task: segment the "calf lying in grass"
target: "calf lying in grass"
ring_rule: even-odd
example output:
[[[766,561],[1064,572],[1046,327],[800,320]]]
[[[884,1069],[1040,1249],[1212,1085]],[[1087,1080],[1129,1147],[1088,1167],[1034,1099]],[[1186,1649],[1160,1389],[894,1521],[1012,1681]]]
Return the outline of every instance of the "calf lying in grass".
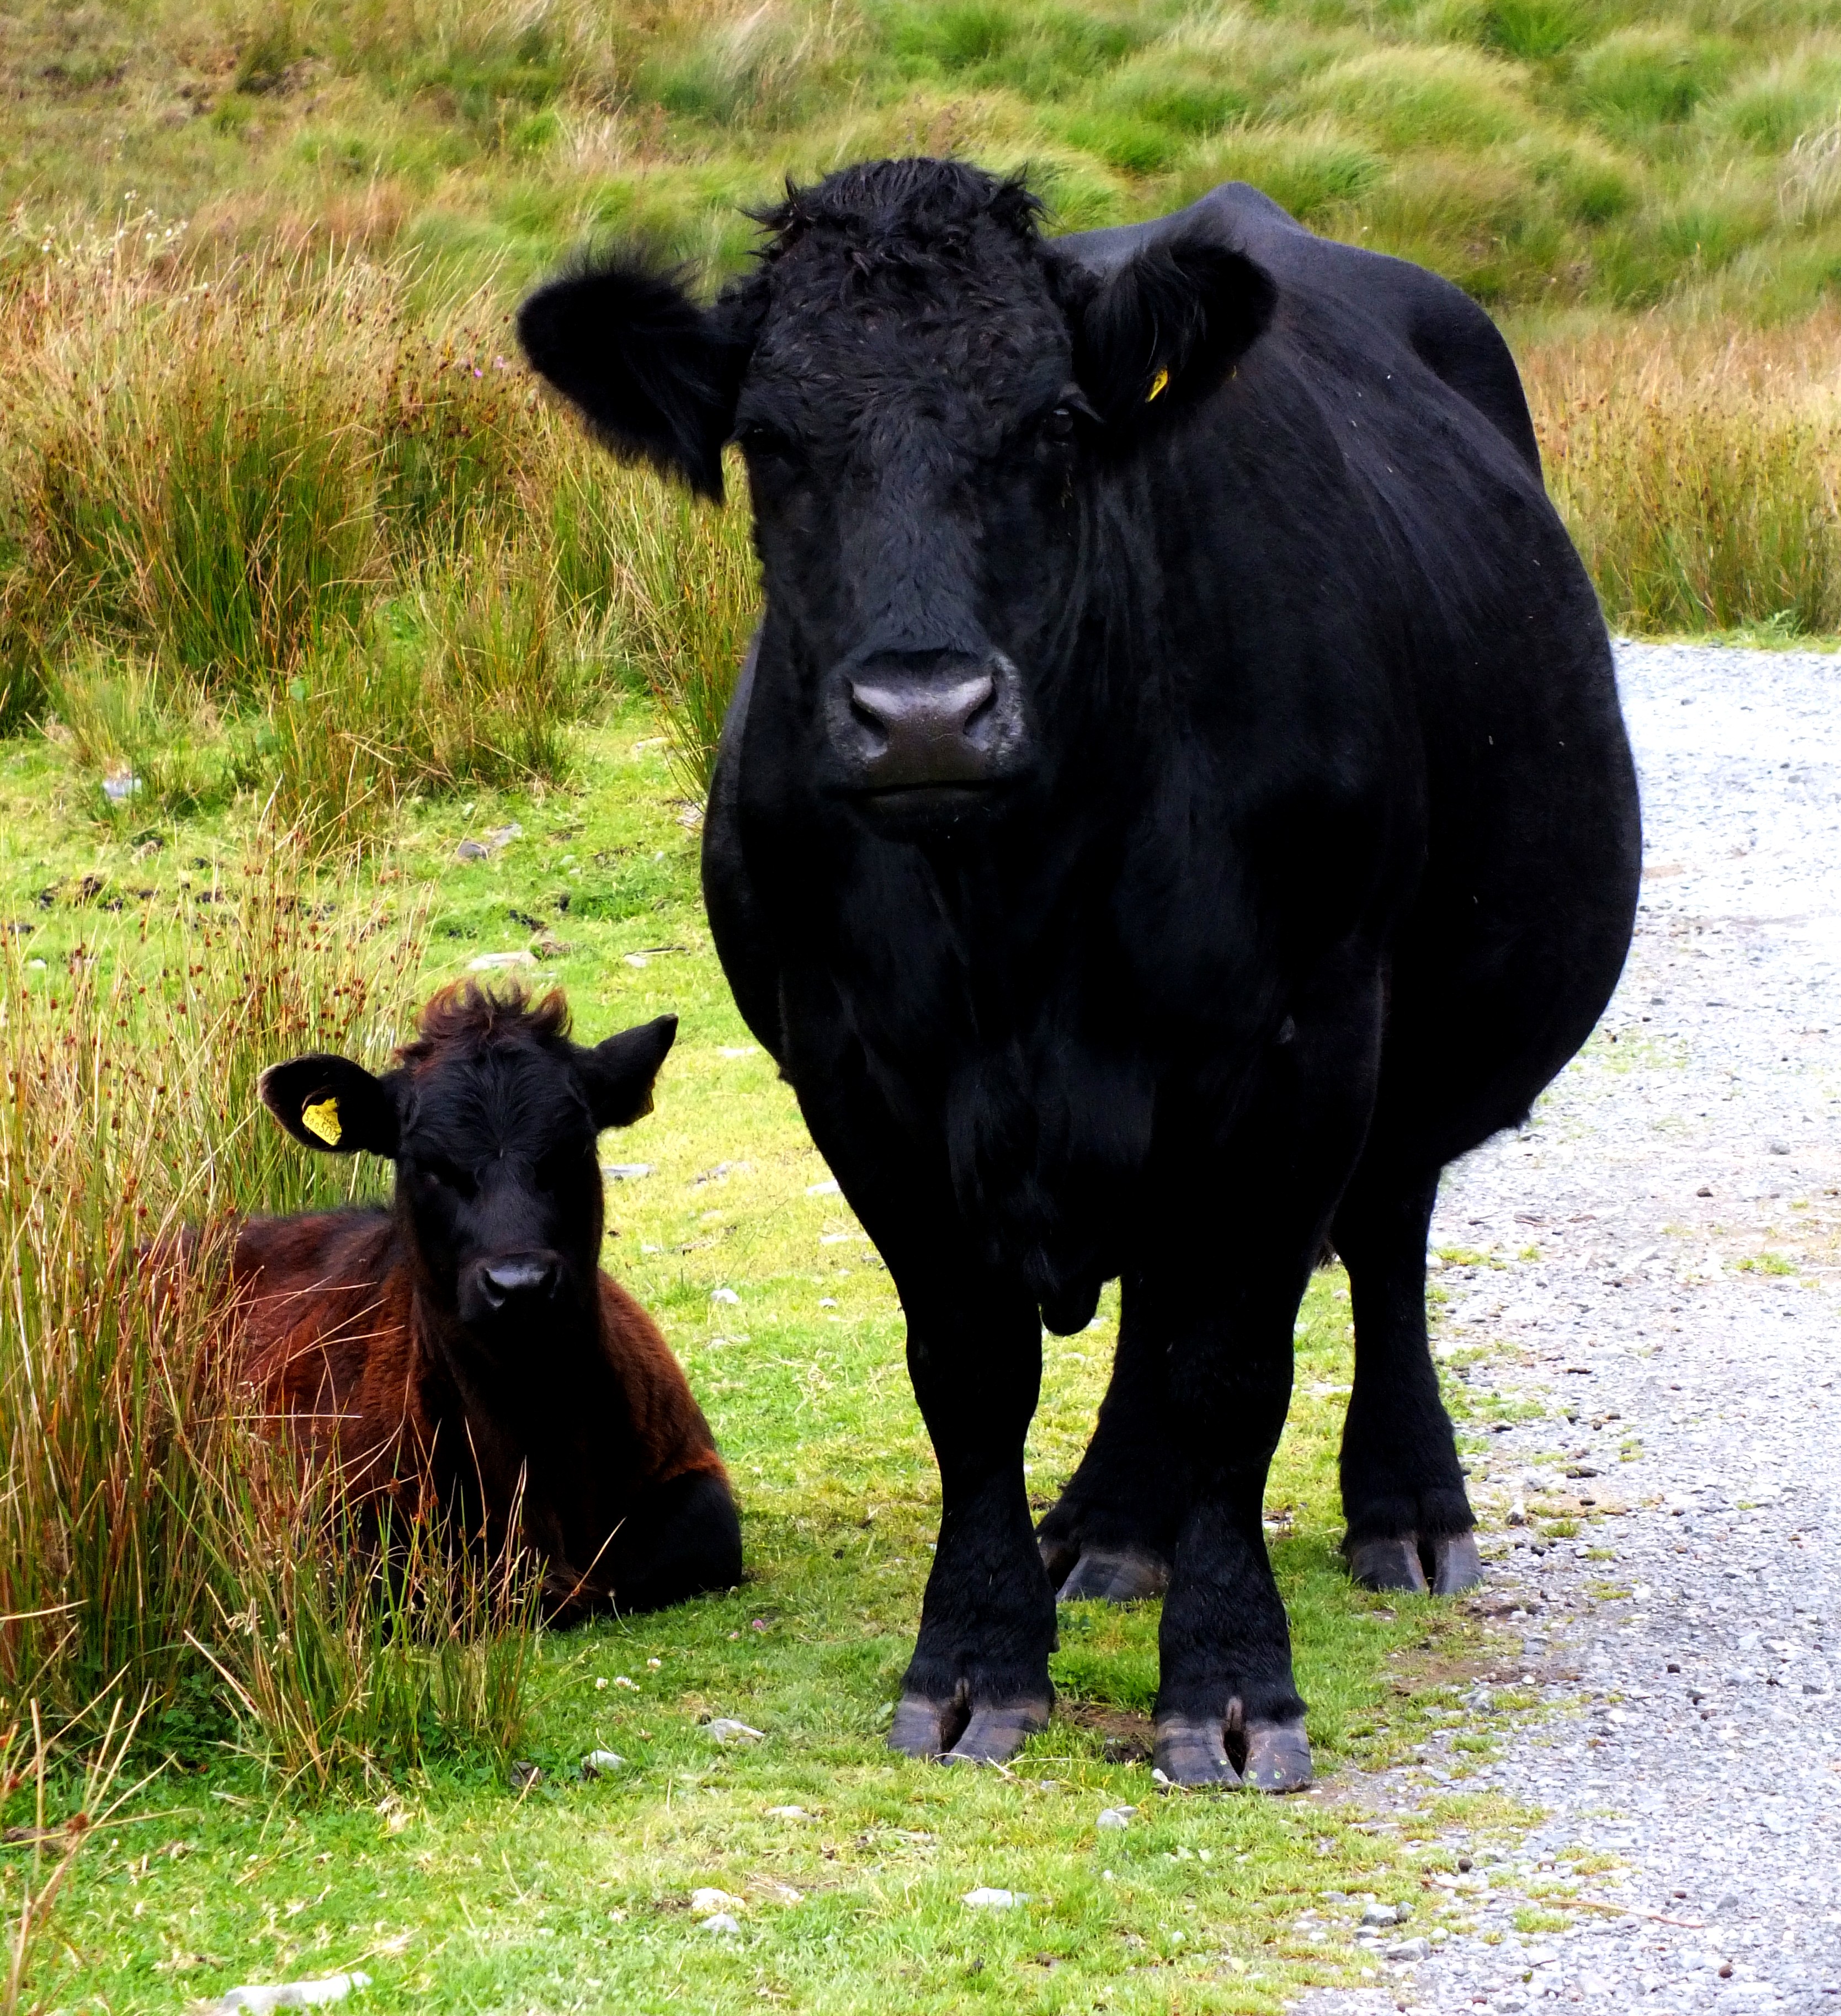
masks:
[[[377,1154],[396,1164],[394,1204],[249,1222],[235,1246],[232,1273],[247,1371],[323,1456],[336,1460],[358,1503],[450,1509],[496,1548],[517,1507],[523,1538],[544,1561],[544,1607],[553,1621],[572,1621],[593,1608],[652,1609],[740,1579],[739,1525],[723,1466],[680,1368],[647,1312],[596,1265],[604,1223],[596,1135],[650,1111],[654,1078],[676,1032],[669,1016],[585,1048],[570,1042],[563,996],[492,995],[467,983],[434,997],[394,1069],[380,1078],[339,1056],[309,1055],[269,1068],[260,1083],[263,1103],[297,1141],[320,1152]]]

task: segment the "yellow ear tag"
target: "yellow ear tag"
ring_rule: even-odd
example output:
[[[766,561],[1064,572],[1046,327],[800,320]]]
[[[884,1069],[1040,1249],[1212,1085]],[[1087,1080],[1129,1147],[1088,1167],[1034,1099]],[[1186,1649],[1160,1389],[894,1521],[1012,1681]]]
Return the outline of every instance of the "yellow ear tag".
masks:
[[[330,1147],[337,1147],[342,1138],[342,1129],[338,1113],[337,1096],[330,1095],[321,1102],[304,1106],[301,1114],[301,1124],[307,1130]]]
[[[1169,373],[1166,367],[1158,371],[1146,395],[1146,404],[1154,401],[1166,388],[1169,381]]]

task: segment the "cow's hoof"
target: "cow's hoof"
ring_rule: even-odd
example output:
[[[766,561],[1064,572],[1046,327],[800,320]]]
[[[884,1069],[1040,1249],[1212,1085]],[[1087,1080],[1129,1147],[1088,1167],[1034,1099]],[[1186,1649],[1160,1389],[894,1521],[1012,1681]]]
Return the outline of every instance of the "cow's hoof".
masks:
[[[1302,1720],[1295,1722],[1249,1722],[1245,1727],[1246,1757],[1241,1775],[1245,1784],[1264,1792],[1279,1795],[1303,1790],[1310,1784],[1313,1777],[1311,1754]]]
[[[1067,1602],[1090,1599],[1123,1604],[1161,1596],[1169,1581],[1169,1565],[1164,1557],[1148,1548],[1129,1546],[1118,1549],[1084,1548],[1057,1591],[1057,1600]]]
[[[1430,1584],[1432,1593],[1443,1597],[1460,1594],[1479,1586],[1485,1578],[1474,1532],[1439,1536],[1432,1543],[1435,1559]]]
[[[1227,1757],[1223,1722],[1215,1719],[1170,1715],[1159,1719],[1155,1726],[1154,1765],[1171,1783],[1184,1787],[1233,1786],[1242,1781]]]
[[[889,1748],[917,1759],[966,1763],[1001,1763],[1016,1753],[1029,1737],[1048,1728],[1053,1697],[996,1706],[973,1706],[961,1693],[940,1700],[910,1691],[899,1701],[887,1739]]]
[[[1428,1586],[1414,1536],[1373,1539],[1345,1544],[1350,1579],[1360,1587],[1378,1593],[1400,1592],[1425,1593]]]
[[[1048,1728],[1052,1706],[1047,1701],[1029,1701],[1008,1706],[975,1708],[961,1736],[940,1759],[945,1763],[1001,1764],[1016,1754],[1029,1737],[1039,1733]]]
[[[900,1698],[887,1739],[888,1748],[917,1759],[933,1759],[949,1751],[970,1723],[969,1709],[955,1697],[940,1701],[910,1691]]]

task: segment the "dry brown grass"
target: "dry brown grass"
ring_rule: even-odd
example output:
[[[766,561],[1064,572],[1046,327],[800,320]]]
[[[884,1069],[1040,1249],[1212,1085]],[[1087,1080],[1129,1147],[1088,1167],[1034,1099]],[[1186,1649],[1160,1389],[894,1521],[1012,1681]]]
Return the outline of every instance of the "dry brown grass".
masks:
[[[1522,362],[1551,492],[1579,545],[1613,625],[1640,634],[1766,630],[1790,636],[1841,631],[1841,317],[1830,313],[1790,327],[1763,332],[1649,320],[1530,348]]]

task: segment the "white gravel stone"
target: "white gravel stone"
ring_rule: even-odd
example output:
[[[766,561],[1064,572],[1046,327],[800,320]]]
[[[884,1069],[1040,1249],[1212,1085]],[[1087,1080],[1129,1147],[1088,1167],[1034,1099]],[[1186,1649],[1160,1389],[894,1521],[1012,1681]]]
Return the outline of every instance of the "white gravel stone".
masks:
[[[1697,646],[1619,646],[1619,674],[1645,801],[1645,873],[1636,945],[1600,1032],[1516,1134],[1500,1137],[1446,1174],[1432,1243],[1488,1253],[1498,1266],[1444,1269],[1441,1343],[1510,1347],[1470,1373],[1472,1386],[1539,1402],[1544,1417],[1465,1438],[1487,1564],[1486,1602],[1520,1608],[1524,1662],[1500,1680],[1529,1675],[1550,1710],[1480,1766],[1439,1736],[1418,1764],[1338,1789],[1380,1809],[1418,1808],[1446,1773],[1456,1790],[1493,1790],[1547,1816],[1479,1895],[1460,1895],[1454,1936],[1389,1983],[1304,1996],[1299,2016],[1586,2007],[1678,2016],[1733,2011],[1841,2014],[1841,658]],[[1522,1941],[1513,1923],[1569,1851],[1619,1860],[1564,1886],[1603,1906],[1568,1912],[1571,1929],[1542,1946]],[[1515,1500],[1560,1490],[1590,1497],[1579,1553],[1504,1522]]]
[[[232,2012],[268,2012],[279,2009],[316,2007],[341,2000],[355,1991],[370,1985],[371,1977],[360,1971],[354,1971],[287,1983],[246,1985],[232,1988],[221,1997],[201,2006],[202,2016],[232,2016]]]

